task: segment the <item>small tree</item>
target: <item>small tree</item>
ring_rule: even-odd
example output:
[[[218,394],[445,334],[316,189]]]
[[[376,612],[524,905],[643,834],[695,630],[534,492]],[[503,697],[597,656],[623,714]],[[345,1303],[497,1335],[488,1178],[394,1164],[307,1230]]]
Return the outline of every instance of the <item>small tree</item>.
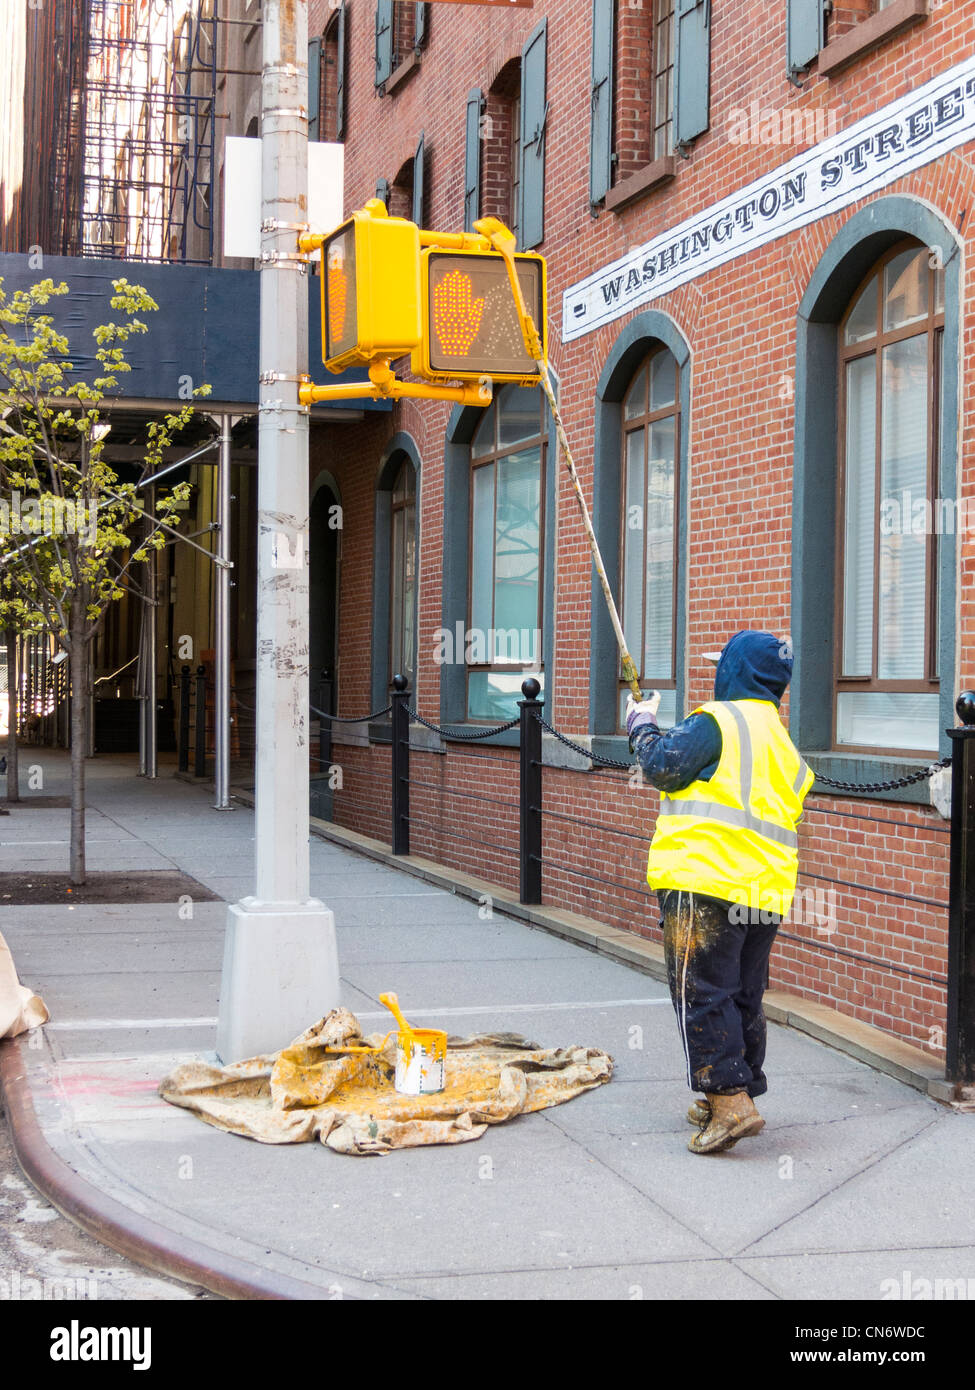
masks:
[[[194,414],[192,404],[149,424],[139,481],[123,483],[103,455],[107,424],[101,419],[107,394],[117,387],[119,375],[131,369],[125,357],[125,343],[148,328],[139,315],[159,308],[144,288],[115,279],[110,306],[116,317],[93,330],[101,373],[88,382],[78,380],[68,356],[69,344],[44,309],[52,297],[68,294],[68,286],[47,279],[8,298],[0,285],[0,622],[26,633],[46,631],[54,635],[69,660],[71,699],[71,815],[70,876],[73,884],[85,883],[85,757],[88,741],[88,652],[109,606],[129,591],[141,597],[133,572],[178,524],[177,504],[188,496],[188,484],[178,484],[155,497],[155,514],[148,514],[139,489],[160,467],[164,450]]]

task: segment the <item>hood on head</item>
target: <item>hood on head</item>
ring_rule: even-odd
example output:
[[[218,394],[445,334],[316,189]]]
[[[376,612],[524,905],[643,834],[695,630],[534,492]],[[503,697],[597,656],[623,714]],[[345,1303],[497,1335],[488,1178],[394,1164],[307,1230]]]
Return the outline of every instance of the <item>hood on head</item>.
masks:
[[[777,706],[791,679],[793,667],[792,643],[767,632],[741,631],[730,639],[723,649],[715,675],[714,696],[716,700],[734,700],[747,699],[770,700]]]

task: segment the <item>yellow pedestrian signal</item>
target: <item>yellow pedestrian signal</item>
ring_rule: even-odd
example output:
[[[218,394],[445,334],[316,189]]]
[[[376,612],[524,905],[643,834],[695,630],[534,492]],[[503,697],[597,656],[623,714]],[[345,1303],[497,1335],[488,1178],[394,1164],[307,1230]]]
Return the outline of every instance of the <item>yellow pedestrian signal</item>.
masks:
[[[353,365],[398,357],[414,349],[420,341],[419,232],[416,225],[404,219],[389,217],[382,202],[373,198],[322,243],[321,289],[322,305],[322,357],[327,369],[338,373]]]
[[[422,337],[410,363],[415,375],[429,379],[478,380],[484,377],[500,380],[521,380],[538,377],[537,363],[527,351],[504,258],[496,252],[442,250],[432,247],[421,254]],[[544,349],[547,345],[545,261],[540,255],[523,254],[513,257],[526,306],[539,331]]]

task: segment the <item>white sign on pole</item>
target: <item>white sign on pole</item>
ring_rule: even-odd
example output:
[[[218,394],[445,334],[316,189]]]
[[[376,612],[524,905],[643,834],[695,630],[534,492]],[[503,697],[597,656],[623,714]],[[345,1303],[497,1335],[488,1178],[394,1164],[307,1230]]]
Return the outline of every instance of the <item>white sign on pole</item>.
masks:
[[[975,58],[970,58],[831,138],[817,144],[794,159],[570,287],[563,295],[563,342],[575,340],[712,269],[846,206],[938,157],[942,153],[975,138]]]
[[[223,254],[227,257],[259,258],[261,253],[261,142],[259,138],[228,137],[225,145]],[[342,221],[344,205],[344,146],[340,143],[310,141],[308,145],[308,219],[311,232],[329,232]]]

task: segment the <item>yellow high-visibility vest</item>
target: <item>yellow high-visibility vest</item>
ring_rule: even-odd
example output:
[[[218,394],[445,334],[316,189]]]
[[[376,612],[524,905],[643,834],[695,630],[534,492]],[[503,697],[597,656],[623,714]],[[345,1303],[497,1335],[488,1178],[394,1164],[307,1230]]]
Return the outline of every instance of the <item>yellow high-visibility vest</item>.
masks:
[[[694,892],[786,916],[795,891],[798,863],[798,827],[804,799],[815,777],[790,739],[772,701],[748,700],[703,703],[695,713],[709,713],[719,724],[723,747],[716,771],[708,782],[696,781],[682,791],[661,794],[661,806],[648,856],[647,881],[654,890],[675,889]]]

